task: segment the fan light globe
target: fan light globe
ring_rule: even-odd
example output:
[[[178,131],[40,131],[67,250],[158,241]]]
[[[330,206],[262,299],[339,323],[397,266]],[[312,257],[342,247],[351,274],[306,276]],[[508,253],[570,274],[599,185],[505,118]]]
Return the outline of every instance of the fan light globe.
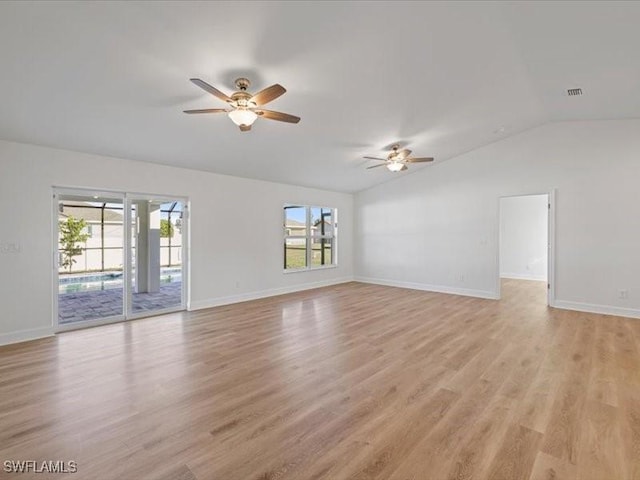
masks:
[[[390,162],[392,163],[388,163],[387,166],[388,170],[392,171],[393,172],[398,172],[402,170],[403,166],[403,164],[399,162]]]
[[[242,109],[236,109],[228,113],[229,118],[238,126],[249,126],[254,123],[258,116],[256,113],[250,110]]]

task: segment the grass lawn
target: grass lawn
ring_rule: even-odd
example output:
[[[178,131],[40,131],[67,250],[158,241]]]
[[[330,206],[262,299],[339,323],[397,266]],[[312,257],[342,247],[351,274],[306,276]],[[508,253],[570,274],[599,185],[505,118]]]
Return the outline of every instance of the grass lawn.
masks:
[[[306,254],[304,246],[288,246],[286,249],[286,269],[304,268],[306,265]],[[313,245],[312,256],[312,266],[317,266],[321,265],[321,258],[320,245]],[[331,247],[327,246],[325,249],[325,264],[330,265],[332,262]]]

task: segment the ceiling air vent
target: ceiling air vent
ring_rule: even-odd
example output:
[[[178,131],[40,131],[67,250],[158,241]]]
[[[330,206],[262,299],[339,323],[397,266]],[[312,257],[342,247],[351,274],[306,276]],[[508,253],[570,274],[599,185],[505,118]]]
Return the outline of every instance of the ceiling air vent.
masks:
[[[580,88],[575,88],[571,89],[568,89],[567,92],[568,96],[579,96],[583,94],[582,89]]]

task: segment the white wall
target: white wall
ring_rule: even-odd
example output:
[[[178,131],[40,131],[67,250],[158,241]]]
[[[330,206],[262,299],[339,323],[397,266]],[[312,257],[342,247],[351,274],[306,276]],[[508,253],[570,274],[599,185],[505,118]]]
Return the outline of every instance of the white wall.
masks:
[[[550,123],[451,159],[356,194],[356,277],[363,280],[491,297],[497,294],[498,205],[500,196],[547,192],[556,187],[556,305],[561,307],[640,316],[640,120]],[[628,299],[619,298],[619,289],[628,289]]]
[[[509,278],[547,281],[547,267],[548,195],[544,195],[533,195],[506,197],[500,198],[500,277]]]
[[[352,228],[353,199],[351,195],[266,182],[22,144],[0,141],[0,204],[3,210],[0,237],[0,344],[50,333],[52,321],[52,186],[81,187],[189,197],[191,202],[191,308],[198,308],[348,280],[353,276],[352,255],[353,247]],[[339,208],[339,264],[338,268],[283,274],[282,208],[285,203],[310,204]]]

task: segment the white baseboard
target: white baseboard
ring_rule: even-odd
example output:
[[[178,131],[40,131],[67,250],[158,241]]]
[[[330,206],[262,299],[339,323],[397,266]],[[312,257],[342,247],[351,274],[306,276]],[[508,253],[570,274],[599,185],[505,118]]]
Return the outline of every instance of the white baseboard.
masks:
[[[555,300],[553,307],[555,308],[591,313],[617,316],[631,318],[640,318],[640,310],[629,308],[604,305],[592,304],[559,300]]]
[[[520,280],[546,281],[547,281],[547,277],[543,275],[520,274],[516,273],[504,273],[500,274],[500,278]]]
[[[499,295],[495,292],[471,289],[449,286],[442,286],[408,282],[373,278],[356,276],[355,281],[366,283],[389,286],[402,288],[457,295],[474,297],[488,299],[497,300]]]
[[[42,327],[33,329],[23,330],[15,332],[0,334],[0,345],[5,345],[28,341],[51,336],[53,335],[53,327]]]
[[[343,278],[308,283],[292,286],[276,288],[254,292],[247,293],[198,301],[192,301],[189,307],[191,311],[231,304],[291,293],[317,288],[340,284],[353,281],[354,277],[341,277]]]

